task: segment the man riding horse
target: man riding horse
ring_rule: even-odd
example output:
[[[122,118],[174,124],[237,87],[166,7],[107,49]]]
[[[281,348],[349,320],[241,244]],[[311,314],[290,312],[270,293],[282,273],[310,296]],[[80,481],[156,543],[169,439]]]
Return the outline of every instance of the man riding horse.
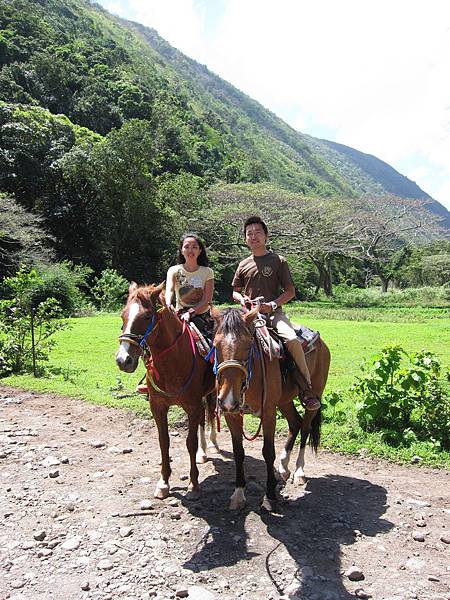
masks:
[[[296,381],[303,392],[303,404],[306,410],[317,410],[320,406],[320,400],[312,390],[310,373],[306,361],[302,345],[293,326],[281,307],[295,297],[295,288],[287,262],[283,257],[267,249],[268,229],[262,218],[253,215],[244,222],[244,237],[252,255],[241,261],[238,266],[232,282],[233,290],[233,299],[244,307],[255,303],[256,298],[260,301],[259,312],[264,315],[270,326],[276,331],[285,344],[297,367]]]

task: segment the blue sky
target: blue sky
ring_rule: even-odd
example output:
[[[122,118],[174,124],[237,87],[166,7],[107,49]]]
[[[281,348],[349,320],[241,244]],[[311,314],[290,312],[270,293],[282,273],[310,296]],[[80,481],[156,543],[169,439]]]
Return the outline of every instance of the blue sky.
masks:
[[[284,0],[133,0],[97,0],[109,11],[153,28],[170,43],[257,100],[299,131],[347,145],[380,158],[414,181],[430,195],[450,209],[450,2],[445,0]]]

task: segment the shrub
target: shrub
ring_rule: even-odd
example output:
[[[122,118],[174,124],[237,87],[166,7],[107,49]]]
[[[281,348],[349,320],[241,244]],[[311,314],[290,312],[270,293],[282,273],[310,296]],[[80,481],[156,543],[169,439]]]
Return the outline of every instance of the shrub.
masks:
[[[86,307],[87,303],[87,299],[81,288],[87,287],[87,279],[92,272],[92,268],[81,265],[74,265],[69,261],[62,261],[64,262],[38,268],[38,272],[41,280],[30,290],[29,295],[30,304],[35,307],[49,298],[55,298],[58,302],[63,314],[68,316],[82,313]]]
[[[11,373],[19,373],[31,370],[33,357],[31,327],[31,312],[16,299],[10,300],[0,300],[0,322],[2,329],[2,337],[0,341],[0,377]],[[56,342],[50,336],[67,326],[67,322],[61,318],[62,314],[57,301],[53,298],[49,298],[37,306],[34,313],[35,357],[37,362],[48,360],[50,352]]]
[[[57,299],[49,298],[33,306],[30,302],[30,290],[35,289],[43,281],[35,269],[28,271],[22,267],[14,277],[10,277],[3,280],[12,298],[0,300],[0,376],[13,372],[18,373],[31,369],[32,359],[31,310],[35,311],[34,316],[35,357],[38,362],[48,360],[49,354],[56,342],[50,338],[58,331],[68,326],[67,322],[61,318],[62,312]]]
[[[23,306],[36,308],[43,302],[50,298],[56,299],[63,314],[67,316],[81,313],[86,309],[88,302],[82,288],[87,288],[87,278],[93,272],[90,267],[79,265],[74,265],[69,261],[49,265],[41,265],[27,271],[25,267],[21,267],[15,277],[5,278],[3,287],[6,291],[3,295],[9,298],[15,297],[20,287],[20,301]]]
[[[127,296],[129,285],[128,281],[113,269],[105,269],[101,274],[100,278],[95,278],[95,283],[92,289],[92,293],[96,301],[98,302],[100,310],[105,311],[115,311],[121,308]]]
[[[437,357],[430,352],[423,351],[409,355],[399,346],[387,346],[379,354],[362,366],[363,375],[359,376],[352,390],[361,398],[357,404],[357,416],[361,427],[367,431],[382,431],[386,441],[395,445],[409,445],[418,440],[438,441],[443,449],[450,448],[450,398],[447,387],[440,380],[441,368]]]

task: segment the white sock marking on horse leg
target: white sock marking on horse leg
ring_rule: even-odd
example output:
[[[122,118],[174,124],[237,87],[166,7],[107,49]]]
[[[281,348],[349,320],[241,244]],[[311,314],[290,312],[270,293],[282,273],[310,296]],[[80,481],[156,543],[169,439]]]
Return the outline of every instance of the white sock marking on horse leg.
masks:
[[[217,441],[217,435],[215,421],[213,420],[210,424],[209,428],[209,432],[208,441],[207,447],[216,451],[218,453],[219,449]]]
[[[204,427],[200,425],[199,428],[199,445],[196,456],[196,464],[204,464],[207,460],[205,431]]]
[[[306,447],[304,447],[299,449],[299,451],[296,463],[296,470],[294,474],[294,484],[300,485],[304,485],[306,483],[306,479],[304,471],[305,461],[305,451]]]
[[[154,493],[154,497],[162,500],[168,497],[170,492],[170,489],[168,484],[164,482],[164,481],[161,477],[158,482]]]
[[[286,451],[284,447],[280,455],[280,459],[279,464],[278,471],[281,477],[284,481],[288,480],[290,475],[289,464],[291,453],[291,451]]]
[[[245,506],[246,500],[244,490],[245,489],[241,487],[235,488],[235,489],[235,490],[230,499],[229,510],[236,510],[241,509]]]
[[[261,505],[262,507],[263,508],[269,512],[272,512],[273,508],[273,506],[271,500],[266,496],[268,495],[264,495]]]

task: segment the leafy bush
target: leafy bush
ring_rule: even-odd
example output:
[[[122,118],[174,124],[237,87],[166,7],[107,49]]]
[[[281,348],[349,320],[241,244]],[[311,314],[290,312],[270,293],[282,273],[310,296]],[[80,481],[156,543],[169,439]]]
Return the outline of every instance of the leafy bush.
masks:
[[[92,268],[81,265],[74,265],[69,260],[47,266],[38,268],[40,279],[29,291],[29,301],[31,305],[35,307],[49,298],[56,298],[62,311],[66,316],[80,314],[86,307],[88,303],[82,288],[87,288],[87,279],[92,272]]]
[[[446,387],[440,380],[441,370],[439,361],[433,353],[424,351],[408,355],[399,345],[385,347],[380,354],[362,365],[363,375],[358,377],[353,390],[360,398],[357,407],[357,416],[361,427],[367,431],[382,431],[385,441],[394,445],[410,445],[418,440],[428,440],[439,443],[444,450],[450,447],[450,396]]]
[[[6,375],[10,373],[18,373],[31,370],[32,362],[31,314],[17,299],[0,301],[0,322],[2,329],[2,338],[0,338],[0,376]],[[50,297],[36,307],[34,317],[35,343],[35,357],[37,362],[48,360],[50,352],[56,342],[51,337],[56,332],[67,327],[67,322],[61,319],[62,314],[57,301]]]
[[[83,313],[89,304],[83,289],[88,290],[87,279],[92,272],[92,268],[81,265],[74,265],[69,261],[62,262],[49,265],[40,265],[30,270],[22,266],[17,273],[16,276],[5,278],[3,285],[3,297],[11,299],[19,293],[21,305],[28,308],[35,307],[50,298],[56,299],[63,314],[67,316]]]
[[[32,363],[31,309],[34,311],[34,337],[35,357],[38,362],[48,360],[49,354],[55,343],[51,337],[58,331],[67,327],[67,321],[62,319],[62,312],[58,301],[53,298],[49,298],[33,306],[30,302],[30,291],[36,288],[42,281],[36,270],[28,271],[22,267],[15,276],[4,279],[4,284],[10,291],[12,298],[0,300],[0,376],[10,373],[18,373],[30,370]]]
[[[114,311],[120,309],[126,299],[129,287],[129,282],[116,271],[113,269],[105,269],[101,274],[100,278],[95,278],[95,284],[92,289],[92,293],[99,306],[101,311]]]

